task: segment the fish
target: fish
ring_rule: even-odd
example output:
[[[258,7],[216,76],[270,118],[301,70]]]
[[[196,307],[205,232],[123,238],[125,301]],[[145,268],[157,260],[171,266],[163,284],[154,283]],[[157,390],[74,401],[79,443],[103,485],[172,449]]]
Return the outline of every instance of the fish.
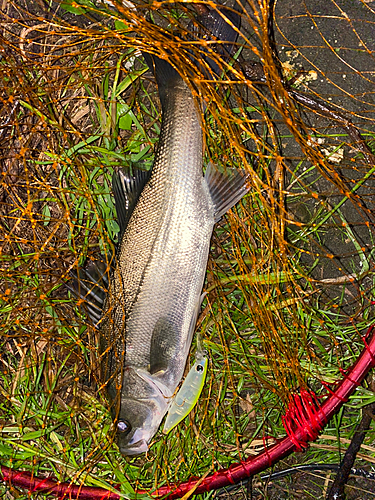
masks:
[[[169,62],[154,55],[144,54],[146,62],[155,74],[162,111],[161,131],[153,165],[149,171],[136,167],[130,172],[123,168],[114,173],[112,185],[120,230],[116,254],[106,260],[107,270],[90,269],[77,273],[78,295],[88,301],[88,311],[99,331],[101,375],[105,381],[120,452],[127,457],[146,452],[172,402],[174,396],[183,376],[200,308],[212,233],[215,223],[248,192],[248,175],[245,171],[227,169],[221,173],[210,163],[203,175],[203,133],[200,113],[189,86]],[[211,36],[219,39],[223,26],[222,16],[215,10],[205,17],[210,21]],[[226,42],[234,42],[237,36],[236,30],[224,23]],[[212,59],[206,58],[213,74],[218,72]],[[233,25],[235,14],[228,11]],[[109,279],[103,279],[105,272],[110,274]],[[234,21],[239,26],[239,14]],[[227,51],[232,51],[229,43]]]

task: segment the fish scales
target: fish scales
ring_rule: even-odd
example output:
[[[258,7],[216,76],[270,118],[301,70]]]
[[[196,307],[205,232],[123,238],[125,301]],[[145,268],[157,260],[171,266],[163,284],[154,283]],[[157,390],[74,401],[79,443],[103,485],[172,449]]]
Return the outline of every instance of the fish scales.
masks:
[[[178,335],[170,340],[185,358],[176,369],[176,373],[170,382],[173,393],[176,376],[181,378],[186,359],[187,337],[192,316],[201,293],[209,248],[209,242],[214,221],[213,206],[202,176],[202,133],[198,113],[190,90],[181,78],[178,87],[174,85],[168,92],[167,106],[163,110],[163,122],[159,144],[151,176],[140,197],[121,242],[117,256],[117,266],[111,281],[110,294],[119,298],[107,321],[103,321],[102,331],[108,321],[115,323],[119,332],[124,331],[126,322],[126,345],[125,364],[145,368],[150,365],[150,353],[151,335],[159,318],[166,318],[175,328]]]
[[[244,172],[220,173],[210,164],[203,177],[203,136],[199,110],[189,87],[177,72],[167,61],[144,54],[147,64],[155,70],[162,110],[161,132],[153,166],[150,173],[135,169],[131,176],[122,169],[114,174],[113,186],[120,229],[119,243],[108,286],[103,271],[88,269],[76,275],[77,280],[82,280],[77,293],[88,302],[88,309],[94,323],[100,330],[101,372],[106,385],[114,420],[117,425],[119,450],[126,455],[138,454],[146,451],[171,403],[174,394],[182,378],[201,301],[211,235],[215,222],[246,193],[247,176]],[[224,22],[220,12],[212,11],[201,21],[212,28],[211,35],[232,43],[236,40],[237,32]],[[235,27],[240,25],[240,16],[222,8]],[[207,62],[215,74],[219,66],[207,57]],[[228,44],[227,57],[233,47]],[[103,287],[97,280],[102,275]]]
[[[214,206],[202,173],[203,150],[202,131],[199,113],[190,90],[181,77],[175,77],[166,89],[163,104],[163,117],[160,138],[150,179],[143,189],[120,243],[108,296],[100,329],[104,334],[101,349],[103,353],[108,350],[105,340],[117,343],[115,359],[110,360],[108,372],[120,361],[125,346],[123,362],[127,369],[116,378],[117,386],[110,391],[114,397],[122,377],[119,419],[123,413],[123,401],[145,391],[144,380],[128,368],[133,367],[147,377],[151,366],[160,361],[160,371],[156,369],[157,382],[163,393],[158,414],[167,410],[169,399],[182,377],[191,342],[192,324],[196,316],[205,275],[211,235],[214,223]],[[150,357],[151,351],[162,353],[164,358],[153,362]]]

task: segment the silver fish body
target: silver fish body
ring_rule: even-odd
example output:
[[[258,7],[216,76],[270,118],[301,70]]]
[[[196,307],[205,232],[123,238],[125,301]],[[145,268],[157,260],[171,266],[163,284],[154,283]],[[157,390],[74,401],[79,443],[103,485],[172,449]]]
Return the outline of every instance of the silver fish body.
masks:
[[[215,222],[247,192],[245,172],[220,173],[209,164],[203,177],[203,144],[200,114],[189,87],[167,61],[145,55],[146,61],[155,71],[162,108],[162,123],[159,143],[151,172],[136,170],[130,175],[122,169],[114,175],[113,186],[120,229],[119,244],[108,284],[107,275],[101,270],[81,270],[76,277],[80,289],[74,293],[87,300],[87,310],[100,331],[101,371],[105,382],[117,431],[119,448],[124,455],[138,454],[146,451],[171,403],[172,397],[182,378],[200,305],[212,231]],[[223,20],[219,12],[213,11],[204,20],[218,40],[223,32],[227,42],[234,42],[238,33]],[[229,10],[226,14],[234,26],[239,26],[239,17]],[[207,62],[215,73],[217,65],[207,58]]]
[[[202,131],[197,108],[190,90],[183,80],[177,74],[164,89],[163,118],[159,144],[150,178],[144,187],[123,235],[119,248],[101,323],[102,341],[101,351],[105,353],[113,341],[117,344],[115,365],[122,357],[123,368],[118,414],[119,444],[122,454],[132,454],[146,451],[149,443],[167,410],[172,396],[182,377],[191,342],[206,270],[211,235],[215,221],[215,208],[202,172]],[[113,384],[109,383],[109,392],[115,400],[119,380],[117,376]]]

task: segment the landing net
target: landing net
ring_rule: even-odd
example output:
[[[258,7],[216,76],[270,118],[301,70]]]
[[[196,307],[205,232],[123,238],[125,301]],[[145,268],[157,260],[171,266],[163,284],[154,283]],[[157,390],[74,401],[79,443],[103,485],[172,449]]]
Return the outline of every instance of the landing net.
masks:
[[[242,20],[233,61],[217,60],[224,75],[215,83],[191,63],[192,54],[200,61],[210,44],[197,38],[197,15],[215,4],[156,2],[136,4],[85,0],[46,3],[3,0],[1,13],[0,110],[1,175],[0,184],[0,321],[1,343],[0,420],[0,463],[5,467],[86,487],[99,487],[131,497],[136,489],[151,491],[165,485],[208,475],[259,453],[289,433],[296,442],[296,419],[309,418],[298,406],[302,393],[312,402],[311,419],[366,346],[363,339],[373,323],[374,223],[374,41],[367,34],[374,29],[375,13],[369,2],[316,2],[254,1],[229,6],[241,13]],[[125,459],[118,451],[98,364],[98,332],[90,323],[79,300],[66,288],[73,272],[99,258],[109,261],[115,250],[118,226],[111,187],[112,174],[118,167],[151,166],[160,130],[161,113],[154,79],[144,62],[141,50],[167,58],[187,80],[202,110],[205,139],[205,166],[211,161],[218,168],[244,168],[249,174],[250,193],[218,223],[214,232],[204,290],[207,294],[196,326],[209,358],[208,377],[198,404],[190,416],[166,437],[159,430],[147,455]],[[353,394],[343,411],[325,428],[323,437],[303,461],[340,461],[340,452],[360,416],[358,408],[374,401],[369,380]],[[31,498],[25,490],[16,490],[8,481],[0,490],[10,498]],[[362,457],[366,464],[374,461],[371,433]],[[196,344],[194,340],[187,368],[193,363]],[[194,31],[188,44],[187,31]]]

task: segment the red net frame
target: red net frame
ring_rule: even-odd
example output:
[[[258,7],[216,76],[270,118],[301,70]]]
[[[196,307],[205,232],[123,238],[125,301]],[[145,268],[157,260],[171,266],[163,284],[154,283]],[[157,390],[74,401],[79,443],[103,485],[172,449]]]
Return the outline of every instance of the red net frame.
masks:
[[[375,366],[375,334],[368,343],[364,337],[365,347],[354,365],[336,388],[319,408],[316,399],[308,392],[304,391],[292,401],[286,413],[284,420],[288,436],[256,456],[206,476],[199,478],[193,477],[184,483],[166,485],[151,493],[153,497],[158,498],[166,497],[171,500],[179,498],[190,492],[198,494],[236,484],[245,479],[261,472],[292,453],[306,447],[310,441],[314,441],[324,426],[343,405],[354,391],[361,383],[370,369]],[[42,478],[36,477],[26,472],[16,471],[1,465],[1,472],[3,480],[14,486],[25,488],[31,493],[36,492],[43,492],[61,499],[66,498],[84,500],[116,500],[122,497],[118,494],[99,488],[83,486],[76,486],[69,483],[60,483],[51,478]],[[143,490],[136,493],[150,493]]]

